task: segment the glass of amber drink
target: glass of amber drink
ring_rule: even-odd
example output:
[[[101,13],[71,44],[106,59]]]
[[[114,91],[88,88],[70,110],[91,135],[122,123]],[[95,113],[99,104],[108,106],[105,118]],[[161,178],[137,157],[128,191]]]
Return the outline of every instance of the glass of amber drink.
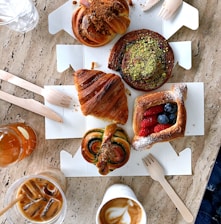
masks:
[[[17,181],[13,183],[6,193],[5,202],[5,206],[15,199],[15,198],[19,198],[18,202],[10,209],[7,212],[7,220],[12,224],[22,223],[45,224],[58,224],[62,223],[65,217],[67,208],[67,203],[65,195],[63,188],[66,184],[65,179],[62,172],[56,169],[51,172],[49,171],[27,176],[21,178]],[[54,174],[57,172],[56,176]]]
[[[33,129],[28,125],[24,123],[11,123],[13,124],[1,125],[0,128],[0,167],[6,167],[19,161],[30,155],[36,147],[36,142],[37,140],[36,135]]]

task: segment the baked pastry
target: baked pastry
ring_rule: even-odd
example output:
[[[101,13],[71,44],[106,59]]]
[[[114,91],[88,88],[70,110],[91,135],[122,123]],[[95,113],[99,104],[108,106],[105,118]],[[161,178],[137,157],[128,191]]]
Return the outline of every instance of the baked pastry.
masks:
[[[171,90],[152,93],[143,95],[136,98],[134,107],[133,122],[134,137],[132,141],[132,145],[135,150],[141,150],[150,148],[154,144],[160,142],[169,141],[175,138],[184,136],[185,129],[186,125],[186,111],[184,103],[185,98],[186,100],[187,88],[186,84],[174,84]]]
[[[105,73],[101,71],[97,70],[79,69],[74,74],[74,80],[75,86],[78,92],[78,96],[81,107],[81,110],[84,115],[92,115],[99,118],[115,123],[122,124],[126,124],[128,117],[128,109],[127,98],[125,90],[124,85],[121,79],[118,75],[110,73]]]
[[[108,67],[113,70],[120,72],[121,75],[124,81],[132,87],[139,90],[148,91],[156,89],[163,85],[167,81],[171,75],[172,70],[174,65],[174,55],[172,49],[165,38],[159,34],[150,30],[146,29],[142,29],[129,32],[123,36],[116,42],[111,51],[109,58]]]
[[[85,160],[96,165],[100,174],[102,175],[106,175],[110,172],[126,164],[129,159],[130,155],[130,142],[126,132],[115,124],[110,124],[104,129],[93,129],[87,132],[82,139],[81,148],[82,155]]]
[[[72,17],[72,26],[73,32],[75,36],[82,44],[93,47],[98,47],[106,44],[112,40],[117,34],[124,34],[126,31],[130,23],[129,14],[129,8],[127,0],[81,0],[81,4],[79,8],[75,11]]]

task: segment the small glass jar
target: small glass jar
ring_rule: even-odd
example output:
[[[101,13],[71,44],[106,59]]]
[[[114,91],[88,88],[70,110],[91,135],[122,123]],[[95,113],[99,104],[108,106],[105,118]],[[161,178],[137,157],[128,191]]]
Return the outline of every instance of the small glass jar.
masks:
[[[42,224],[61,224],[65,218],[67,209],[67,202],[66,198],[65,193],[61,187],[66,186],[66,179],[63,173],[58,169],[53,169],[51,170],[45,170],[38,174],[34,174],[22,177],[16,181],[11,185],[6,193],[4,202],[4,206],[6,206],[12,201],[16,199],[20,198],[16,204],[10,209],[6,213],[8,222],[11,224],[23,223]]]
[[[37,140],[35,132],[31,127],[24,123],[11,123],[13,124],[9,124],[0,126],[0,167],[6,167],[19,161],[30,155],[36,147],[36,144]]]
[[[39,19],[39,15],[37,10],[32,0],[20,0],[18,4],[18,0],[1,0],[0,3],[1,7],[0,8],[0,26],[5,25],[9,27],[9,28],[13,30],[21,33],[25,33],[33,29],[37,26]]]

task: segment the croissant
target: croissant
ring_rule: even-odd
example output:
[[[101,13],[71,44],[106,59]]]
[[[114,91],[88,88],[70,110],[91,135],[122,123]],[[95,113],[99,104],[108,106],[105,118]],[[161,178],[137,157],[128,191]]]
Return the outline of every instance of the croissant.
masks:
[[[134,106],[133,123],[134,136],[132,141],[132,145],[135,150],[141,150],[150,148],[154,144],[160,142],[169,141],[178,137],[184,136],[185,129],[186,125],[186,111],[184,101],[186,99],[187,89],[187,84],[174,84],[171,90],[152,93],[143,95],[136,98]]]
[[[97,47],[102,46],[106,44],[112,40],[117,34],[121,34],[125,33],[130,23],[129,14],[129,6],[126,0],[81,0],[81,4],[79,8],[73,13],[72,20],[72,29],[75,36],[82,44],[93,47]]]
[[[140,30],[135,30],[127,33],[118,40],[113,47],[110,54],[109,58],[108,67],[113,70],[120,72],[121,75],[124,81],[132,87],[132,88],[145,91],[150,91],[158,88],[164,84],[168,80],[171,75],[174,64],[174,55],[172,49],[165,38],[159,34],[153,31],[146,29],[142,29]]]
[[[93,129],[87,132],[82,139],[81,148],[82,155],[85,160],[96,165],[101,175],[106,175],[110,172],[126,164],[129,159],[130,155],[130,144],[129,139],[126,133],[123,129],[119,127],[115,124],[110,124],[104,129]]]
[[[75,86],[78,92],[78,96],[81,107],[81,110],[84,115],[92,115],[99,118],[116,123],[121,124],[126,124],[128,117],[128,109],[127,98],[125,90],[124,85],[120,77],[114,74],[109,73],[105,73],[98,70],[94,70],[80,69],[74,73],[74,80]]]

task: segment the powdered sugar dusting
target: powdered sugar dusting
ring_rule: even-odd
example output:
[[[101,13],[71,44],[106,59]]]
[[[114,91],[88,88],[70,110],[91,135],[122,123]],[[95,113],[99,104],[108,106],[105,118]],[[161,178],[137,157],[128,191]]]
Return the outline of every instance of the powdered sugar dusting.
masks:
[[[139,139],[137,139],[137,140],[133,142],[133,148],[138,151],[141,151],[149,148],[152,144],[156,142],[156,138],[151,135],[150,135],[146,137],[139,137]]]
[[[164,93],[165,97],[168,101],[174,101],[175,99],[174,95],[170,94],[173,92],[169,91],[165,91]]]
[[[178,98],[179,101],[183,101],[186,96],[187,89],[187,85],[184,83],[180,83],[182,84],[175,84],[172,86],[172,90],[168,91],[164,91],[166,92],[164,93],[166,98],[167,99],[175,102]]]
[[[186,96],[187,89],[187,85],[184,83],[182,84],[173,85],[173,90],[174,98],[176,99],[180,99],[178,100],[183,101]]]

